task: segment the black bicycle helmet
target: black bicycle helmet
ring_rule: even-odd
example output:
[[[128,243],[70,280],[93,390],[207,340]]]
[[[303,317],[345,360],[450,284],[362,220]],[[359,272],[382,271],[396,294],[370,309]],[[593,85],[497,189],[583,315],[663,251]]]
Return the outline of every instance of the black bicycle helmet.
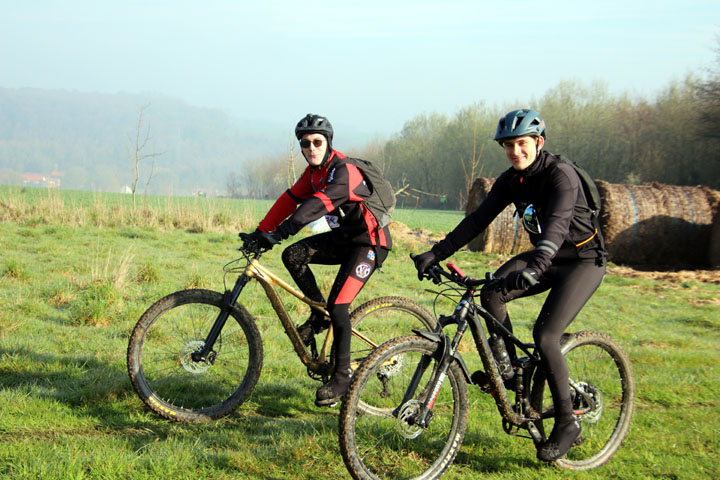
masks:
[[[299,141],[305,134],[312,133],[319,133],[324,135],[328,139],[328,143],[332,144],[333,136],[333,128],[328,119],[322,116],[308,113],[307,115],[298,122],[295,128],[295,135]]]
[[[503,141],[509,138],[513,138],[528,135],[541,136],[545,137],[545,122],[536,111],[529,109],[521,109],[510,112],[504,117],[499,120],[494,140],[502,145]]]

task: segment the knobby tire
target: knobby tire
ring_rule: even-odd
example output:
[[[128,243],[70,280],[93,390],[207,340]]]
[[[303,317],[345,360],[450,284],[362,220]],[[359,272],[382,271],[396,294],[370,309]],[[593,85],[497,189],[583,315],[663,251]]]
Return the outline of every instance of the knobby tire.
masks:
[[[200,348],[223,306],[223,294],[209,290],[193,289],[176,292],[157,301],[139,319],[131,335],[127,352],[128,371],[134,389],[147,406],[160,415],[171,420],[188,422],[215,419],[229,414],[246,400],[257,383],[263,365],[263,349],[260,334],[252,317],[244,307],[236,304],[231,308],[229,317],[214,347],[212,362],[194,362],[189,355]]]
[[[452,362],[432,410],[434,415],[426,429],[412,424],[412,415],[421,400],[425,400],[429,392],[428,383],[437,373],[438,350],[439,344],[418,336],[405,336],[387,342],[373,352],[354,375],[349,390],[344,399],[340,412],[339,434],[341,454],[350,474],[356,479],[401,478],[433,479],[439,477],[451,463],[459,450],[467,427],[468,403],[467,383],[457,362]],[[401,405],[404,394],[423,355],[431,360],[411,400]],[[373,414],[362,413],[361,402],[376,406]]]
[[[573,334],[565,334],[562,339],[562,350],[568,365],[571,384],[571,394],[576,415],[581,422],[583,443],[571,448],[567,455],[556,461],[556,466],[574,470],[589,470],[603,465],[615,454],[628,433],[634,408],[635,384],[629,357],[618,343],[606,334],[594,331],[583,331]],[[553,427],[552,400],[543,371],[537,371],[531,390],[531,402],[535,410],[543,413],[543,420],[539,426],[548,436]]]

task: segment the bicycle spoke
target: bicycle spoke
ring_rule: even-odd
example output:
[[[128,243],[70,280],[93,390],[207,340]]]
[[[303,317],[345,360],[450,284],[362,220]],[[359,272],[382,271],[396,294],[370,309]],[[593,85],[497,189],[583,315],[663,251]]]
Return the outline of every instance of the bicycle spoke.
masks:
[[[133,332],[128,350],[128,366],[134,387],[143,400],[155,411],[169,418],[188,421],[219,417],[230,412],[246,399],[257,380],[262,362],[262,348],[257,330],[248,314],[241,310],[233,311],[205,361],[193,361],[191,355],[203,348],[206,336],[222,308],[222,297],[219,293],[201,290],[190,290],[173,294],[158,302],[144,314]]]
[[[435,320],[429,312],[411,300],[400,297],[382,297],[367,302],[355,309],[351,315],[351,321],[354,331],[360,335],[354,334],[351,340],[351,356],[354,365],[359,365],[376,347],[370,345],[363,339],[368,339],[376,346],[394,338],[411,334],[413,329],[426,330],[432,330],[435,324]],[[400,355],[388,360],[378,368],[378,378],[391,378],[394,372],[403,368],[405,360]],[[367,403],[370,399],[362,400],[361,409],[366,413],[371,413],[377,415],[388,415],[388,409],[377,404]]]
[[[434,359],[425,371],[413,398],[403,403],[403,399],[421,358],[432,353],[437,344],[417,337],[404,337],[389,342],[372,354],[361,368],[354,380],[341,411],[341,450],[348,466],[360,478],[388,477],[393,478],[433,478],[441,473],[456,454],[466,427],[467,415],[467,389],[459,369],[453,364],[439,393],[427,425],[423,427],[414,424],[428,390],[427,384],[434,375],[437,365]],[[400,355],[405,358],[402,367],[396,370],[392,376],[381,381],[377,371],[391,358]],[[363,414],[359,407],[361,401],[387,411],[393,411],[395,415],[373,415]]]
[[[576,416],[581,421],[582,433],[577,445],[570,449],[565,457],[557,461],[557,465],[578,470],[594,468],[606,462],[617,450],[627,434],[634,405],[634,382],[629,360],[620,347],[608,336],[598,332],[580,332],[571,339],[564,349],[570,375],[570,391]],[[546,384],[541,405],[545,408],[543,425],[546,435],[551,429],[553,424],[552,399]]]

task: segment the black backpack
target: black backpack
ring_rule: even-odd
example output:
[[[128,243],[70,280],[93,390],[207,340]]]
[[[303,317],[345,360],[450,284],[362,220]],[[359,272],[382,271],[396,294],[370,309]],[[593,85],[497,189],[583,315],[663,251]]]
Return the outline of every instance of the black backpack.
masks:
[[[396,199],[394,189],[381,170],[375,165],[369,161],[357,158],[347,157],[345,161],[359,168],[369,185],[372,192],[370,196],[366,201],[366,205],[373,214],[378,222],[381,229],[389,224],[396,204]]]
[[[594,227],[597,231],[601,247],[604,252],[605,248],[604,241],[601,231],[600,224],[600,215],[602,204],[599,189],[588,172],[576,163],[571,161],[566,158],[562,158],[561,155],[552,155],[557,159],[558,163],[563,163],[572,166],[579,178],[590,210],[589,212],[583,209],[575,208],[575,214],[581,217],[588,218],[592,221]]]
[[[599,217],[601,209],[601,199],[599,191],[589,173],[576,163],[569,160],[559,155],[554,155],[559,163],[563,163],[572,166],[578,175],[591,212],[583,215],[590,218]]]

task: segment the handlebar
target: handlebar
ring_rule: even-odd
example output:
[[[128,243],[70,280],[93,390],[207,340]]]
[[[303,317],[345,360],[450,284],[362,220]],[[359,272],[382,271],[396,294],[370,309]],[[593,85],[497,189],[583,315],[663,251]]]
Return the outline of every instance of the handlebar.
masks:
[[[486,273],[486,277],[482,279],[471,278],[464,274],[457,266],[452,263],[447,263],[447,266],[450,271],[446,271],[443,267],[438,264],[430,265],[423,274],[423,277],[432,281],[436,284],[442,283],[441,276],[452,282],[463,286],[467,288],[473,288],[484,285],[492,285],[502,283],[503,279],[495,276],[489,272]],[[411,253],[410,258],[414,260],[416,255]]]
[[[255,239],[254,239],[248,234],[244,233],[240,233],[239,235],[244,244],[237,249],[245,254],[257,259],[264,253],[270,250],[270,249],[260,247]]]

